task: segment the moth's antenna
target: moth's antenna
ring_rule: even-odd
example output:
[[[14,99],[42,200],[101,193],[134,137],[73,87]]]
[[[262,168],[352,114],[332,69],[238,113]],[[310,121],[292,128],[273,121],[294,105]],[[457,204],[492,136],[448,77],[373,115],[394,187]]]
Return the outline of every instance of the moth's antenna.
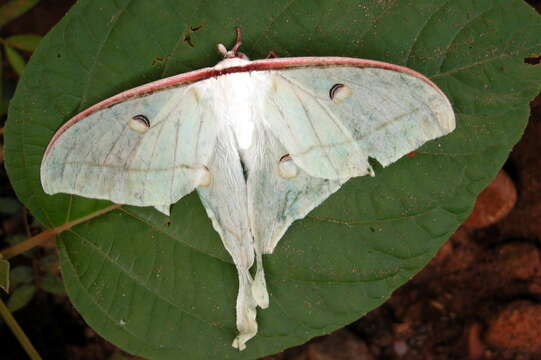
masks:
[[[232,49],[232,51],[235,55],[238,51],[238,49],[241,45],[241,34],[240,27],[236,27],[235,29],[236,33],[236,40],[235,44]]]
[[[217,45],[217,48],[220,54],[225,58],[235,58],[248,59],[248,57],[243,53],[239,51],[238,50],[241,45],[241,34],[240,27],[236,27],[235,29],[236,33],[236,40],[235,44],[229,52],[225,46],[225,45],[221,44],[221,43]]]

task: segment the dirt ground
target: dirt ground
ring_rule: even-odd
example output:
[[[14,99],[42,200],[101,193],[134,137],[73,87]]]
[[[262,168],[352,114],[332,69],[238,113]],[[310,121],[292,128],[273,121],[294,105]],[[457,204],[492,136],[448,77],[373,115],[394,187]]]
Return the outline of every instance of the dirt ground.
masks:
[[[541,156],[541,95],[532,102],[532,115],[522,140],[516,145],[503,170],[479,198],[472,216],[444,245],[428,265],[409,282],[397,290],[385,304],[347,327],[276,355],[265,357],[264,360],[349,360],[402,359],[407,360],[438,359],[541,359]],[[86,360],[107,359],[120,351],[100,337],[85,324],[66,297],[39,291],[28,305],[15,313],[17,319],[44,359]],[[29,32],[44,34],[59,20],[74,0],[47,0],[21,18],[2,29],[2,36]],[[0,223],[2,247],[6,246],[5,238],[15,233],[30,234],[40,229],[32,227],[29,215],[23,209],[12,215],[1,215]],[[6,360],[27,358],[10,331],[1,323],[0,328],[1,358]],[[14,197],[3,167],[0,171],[0,195]],[[29,257],[14,258],[13,265],[24,263],[36,266],[35,260]],[[4,75],[13,84],[17,78],[4,61]],[[55,252],[54,248],[42,248],[36,255],[42,257]],[[541,10],[541,1],[529,1]],[[540,59],[530,59],[530,64],[538,63]]]

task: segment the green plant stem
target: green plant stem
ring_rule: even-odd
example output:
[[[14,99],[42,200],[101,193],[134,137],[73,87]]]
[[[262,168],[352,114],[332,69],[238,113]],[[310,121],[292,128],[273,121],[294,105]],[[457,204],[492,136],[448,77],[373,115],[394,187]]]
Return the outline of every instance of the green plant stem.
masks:
[[[35,247],[43,244],[56,235],[72,228],[72,227],[106,213],[119,208],[122,205],[115,204],[92,213],[88,215],[63,224],[55,228],[44,231],[26,240],[5,249],[0,252],[0,258],[9,259],[27,251]]]
[[[3,301],[0,298],[0,314],[13,333],[14,334],[25,351],[32,360],[38,360],[42,359],[26,335],[13,316]]]

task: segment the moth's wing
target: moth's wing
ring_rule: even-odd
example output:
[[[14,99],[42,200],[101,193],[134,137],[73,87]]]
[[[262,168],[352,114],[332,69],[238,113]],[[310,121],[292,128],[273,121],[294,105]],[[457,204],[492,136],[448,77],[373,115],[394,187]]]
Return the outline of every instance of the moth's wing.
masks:
[[[339,188],[346,181],[342,179],[327,179],[311,176],[291,160],[284,159],[280,160],[287,150],[277,137],[266,127],[259,125],[256,129],[257,139],[255,151],[250,152],[251,157],[247,160],[248,174],[247,184],[248,188],[248,199],[254,239],[266,239],[261,246],[263,253],[271,253],[279,239],[283,236],[288,226],[294,221],[304,217],[313,209]],[[286,168],[289,173],[284,174]]]
[[[333,112],[326,106],[322,106],[321,101],[310,88],[305,88],[300,84],[289,79],[289,72],[294,70],[273,72],[268,83],[268,87],[264,111],[265,116],[264,123],[280,141],[294,161],[310,175],[323,178],[332,179],[348,178],[365,175],[371,171],[368,161],[355,141],[351,132]]]
[[[161,89],[147,95],[143,94],[109,105],[106,101],[88,114],[76,117],[59,130],[50,143],[41,165],[41,182],[46,193],[52,194],[61,192],[80,195],[92,198],[107,199],[116,203],[143,206],[154,206],[168,215],[169,206],[191,191],[209,175],[206,166],[212,153],[216,139],[216,117],[212,110],[210,95],[205,82],[213,80],[209,79],[193,84]],[[129,120],[141,114],[148,120],[148,128],[142,116],[137,120]],[[133,121],[140,131],[133,130]]]
[[[230,254],[237,269],[239,280],[239,290],[236,305],[236,320],[239,333],[232,345],[242,351],[245,347],[245,343],[257,333],[256,306],[252,294],[252,277],[249,270],[253,263],[254,257],[253,241],[247,211],[247,199],[246,184],[235,138],[232,129],[226,126],[220,128],[216,145],[216,150],[208,166],[210,173],[210,183],[206,186],[201,186],[196,189],[215,229],[219,234],[226,249]]]
[[[375,158],[385,167],[430,140],[451,132],[455,127],[454,113],[448,99],[436,86],[423,76],[411,70],[387,64],[373,67],[345,66],[312,66],[271,70],[271,77],[265,110],[266,124],[283,144],[295,162],[310,175],[332,179],[365,175],[371,173],[367,157]]]
[[[351,177],[373,174],[367,157],[374,157],[385,167],[430,140],[449,133],[455,126],[454,116],[450,103],[440,90],[427,79],[411,70],[385,64],[372,62],[373,67],[366,67],[366,61],[355,59],[331,58],[295,58],[255,61],[254,68],[269,70],[257,77],[261,89],[267,90],[261,104],[258,139],[259,148],[251,152],[256,160],[248,161],[248,198],[258,266],[253,287],[254,297],[259,305],[264,307],[268,301],[261,254],[271,253],[293,220],[303,218]],[[280,168],[289,155],[294,163],[289,165],[289,172],[296,164],[300,167],[293,177],[285,178],[280,175]],[[349,61],[356,62],[364,66],[332,66],[332,62],[341,63]]]
[[[260,121],[256,121],[254,148],[245,154],[245,165],[248,171],[247,185],[249,214],[255,249],[257,263],[257,267],[253,289],[254,298],[260,307],[266,308],[269,303],[262,261],[262,254],[270,254],[293,221],[305,217],[309,212],[337,190],[343,182],[341,179],[325,179],[311,176],[295,165],[292,160],[285,159],[279,160],[287,151],[280,141],[266,126],[262,126]]]

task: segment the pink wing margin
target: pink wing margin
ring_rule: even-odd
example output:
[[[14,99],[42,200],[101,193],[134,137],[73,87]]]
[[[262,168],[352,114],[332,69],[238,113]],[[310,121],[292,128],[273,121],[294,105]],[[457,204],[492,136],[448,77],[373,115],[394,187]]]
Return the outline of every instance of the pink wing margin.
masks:
[[[145,95],[170,87],[185,85],[210,78],[228,74],[241,72],[260,71],[315,66],[319,67],[340,66],[349,66],[361,68],[379,68],[404,73],[415,77],[423,81],[432,87],[445,97],[445,94],[429,79],[425,76],[409,68],[380,61],[345,57],[288,57],[282,58],[264,59],[252,61],[244,65],[227,67],[219,69],[213,67],[209,67],[173,76],[155,81],[120,93],[104,100],[86,109],[70,119],[58,129],[49,143],[45,153],[47,155],[58,138],[69,128],[80,120],[95,112],[114,105],[131,98]]]

